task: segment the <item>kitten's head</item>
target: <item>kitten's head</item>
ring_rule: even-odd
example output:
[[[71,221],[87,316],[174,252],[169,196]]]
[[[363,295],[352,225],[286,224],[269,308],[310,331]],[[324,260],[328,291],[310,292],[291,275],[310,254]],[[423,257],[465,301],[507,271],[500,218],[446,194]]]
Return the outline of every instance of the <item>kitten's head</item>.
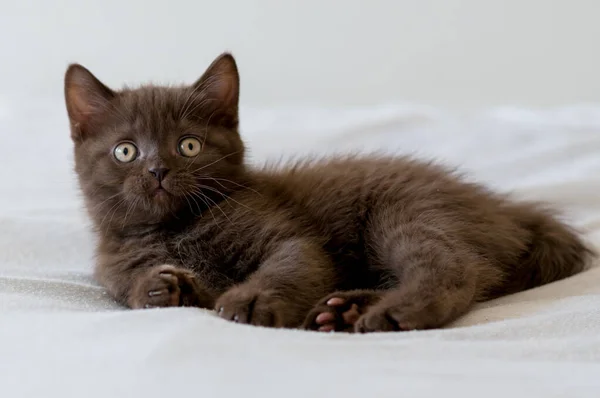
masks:
[[[191,86],[177,87],[142,86],[136,89],[111,90],[80,65],[70,65],[65,76],[65,96],[75,154],[75,167],[90,215],[99,227],[161,223],[186,212],[194,212],[222,197],[244,170],[243,159],[244,148],[238,133],[238,112],[239,78],[234,58],[229,54],[223,54],[212,63],[201,78]]]

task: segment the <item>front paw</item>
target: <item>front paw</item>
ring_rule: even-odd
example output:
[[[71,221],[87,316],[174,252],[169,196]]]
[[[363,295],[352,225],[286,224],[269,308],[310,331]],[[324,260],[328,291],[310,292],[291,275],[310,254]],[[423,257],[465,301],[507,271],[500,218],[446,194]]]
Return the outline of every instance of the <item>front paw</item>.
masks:
[[[224,293],[216,302],[215,309],[220,317],[237,323],[250,324],[258,326],[273,327],[281,327],[285,326],[284,311],[284,302],[271,290],[263,290],[242,285],[232,288]]]
[[[213,301],[211,297],[198,283],[193,272],[187,269],[182,268],[169,265],[161,265],[149,269],[134,282],[134,286],[128,300],[130,307],[135,309],[142,308],[185,306],[191,306],[205,308],[211,308]]]

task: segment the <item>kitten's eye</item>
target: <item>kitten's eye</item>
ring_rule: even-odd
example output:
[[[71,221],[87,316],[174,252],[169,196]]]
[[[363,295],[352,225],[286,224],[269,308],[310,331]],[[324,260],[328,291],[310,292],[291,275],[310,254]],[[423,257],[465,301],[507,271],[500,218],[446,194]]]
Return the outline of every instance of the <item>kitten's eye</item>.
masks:
[[[189,137],[182,139],[179,143],[179,150],[182,156],[191,157],[197,156],[201,150],[201,144],[199,140],[193,137]]]
[[[124,142],[116,146],[114,150],[114,155],[117,160],[121,162],[126,163],[133,161],[137,156],[138,151],[136,146],[133,144],[128,142]]]

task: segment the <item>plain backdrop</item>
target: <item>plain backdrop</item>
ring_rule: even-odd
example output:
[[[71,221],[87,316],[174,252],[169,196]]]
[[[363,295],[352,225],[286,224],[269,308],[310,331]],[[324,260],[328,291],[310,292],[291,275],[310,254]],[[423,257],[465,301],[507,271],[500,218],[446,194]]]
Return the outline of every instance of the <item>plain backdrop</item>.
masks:
[[[450,107],[468,108],[493,105],[557,106],[567,104],[596,102],[600,100],[600,59],[598,42],[600,38],[600,0],[240,0],[180,1],[142,0],[117,1],[43,0],[16,1],[0,0],[0,91],[5,94],[25,97],[32,94],[44,96],[62,95],[62,75],[69,61],[82,63],[108,84],[117,87],[125,83],[135,84],[151,80],[171,83],[190,82],[196,79],[212,59],[224,50],[232,51],[237,58],[242,74],[242,102],[248,105],[359,105],[398,102],[413,102]]]

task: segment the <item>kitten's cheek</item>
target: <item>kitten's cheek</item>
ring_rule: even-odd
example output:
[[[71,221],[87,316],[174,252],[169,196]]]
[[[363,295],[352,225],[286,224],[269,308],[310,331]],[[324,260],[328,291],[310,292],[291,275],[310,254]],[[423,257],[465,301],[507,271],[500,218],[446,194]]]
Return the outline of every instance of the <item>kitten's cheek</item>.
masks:
[[[135,184],[135,181],[130,178],[127,179],[125,179],[123,183],[123,191],[127,194],[135,194],[137,193],[135,188],[140,184]]]
[[[131,177],[126,179],[123,183],[123,189],[124,193],[132,198],[139,198],[141,195],[146,197],[150,196],[152,189],[150,182],[145,179],[138,177]]]

